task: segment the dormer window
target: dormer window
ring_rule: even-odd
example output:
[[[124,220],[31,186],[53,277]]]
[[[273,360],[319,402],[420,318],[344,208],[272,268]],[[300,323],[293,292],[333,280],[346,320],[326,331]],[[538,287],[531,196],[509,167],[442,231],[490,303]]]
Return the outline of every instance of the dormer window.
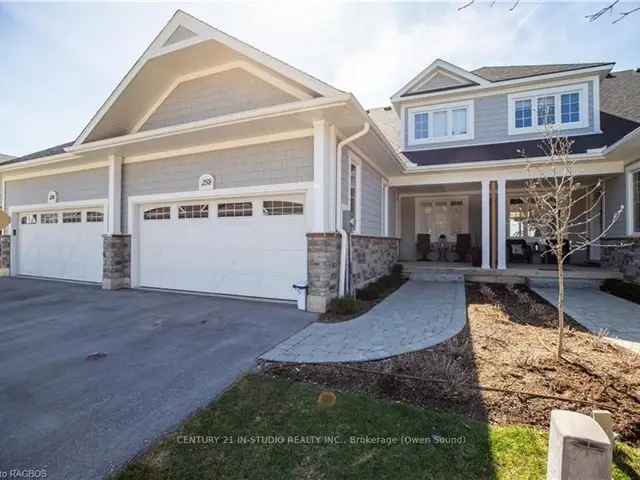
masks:
[[[542,132],[549,125],[553,125],[556,130],[583,128],[588,126],[588,93],[587,84],[576,85],[552,88],[509,95],[509,135]]]
[[[472,139],[474,130],[473,122],[474,116],[473,101],[459,103],[408,108],[408,142],[409,146],[441,142],[448,142]]]

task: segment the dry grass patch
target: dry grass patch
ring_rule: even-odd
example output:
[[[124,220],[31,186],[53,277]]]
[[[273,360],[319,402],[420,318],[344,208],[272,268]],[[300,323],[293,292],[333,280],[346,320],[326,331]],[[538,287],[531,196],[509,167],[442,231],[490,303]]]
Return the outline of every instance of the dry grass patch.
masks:
[[[470,284],[467,288],[468,324],[464,331],[448,341],[432,348],[384,360],[344,365],[267,365],[270,374],[320,384],[347,391],[360,391],[375,396],[422,406],[456,411],[476,419],[498,424],[528,424],[544,428],[548,426],[550,411],[557,407],[589,413],[595,407],[612,411],[616,430],[624,440],[640,445],[640,356],[606,341],[603,335],[593,335],[569,318],[564,359],[559,363],[554,359],[557,336],[557,310],[526,288]],[[490,391],[482,387],[511,391]],[[536,395],[558,397],[542,398]]]

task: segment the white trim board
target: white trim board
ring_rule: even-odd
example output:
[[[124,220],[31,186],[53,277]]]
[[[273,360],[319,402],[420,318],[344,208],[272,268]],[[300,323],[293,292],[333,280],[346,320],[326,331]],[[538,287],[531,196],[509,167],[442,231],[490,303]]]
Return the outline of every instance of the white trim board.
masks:
[[[207,129],[238,124],[261,119],[267,119],[281,116],[306,112],[326,108],[346,105],[350,100],[349,95],[342,95],[338,97],[323,97],[295,102],[242,112],[238,112],[202,120],[125,135],[92,142],[79,146],[69,147],[68,151],[80,153],[85,152],[96,151],[105,148],[122,146],[140,141],[144,141],[168,137],[174,135],[195,132]]]
[[[474,98],[480,96],[486,96],[495,95],[505,90],[510,90],[514,91],[522,89],[534,88],[538,88],[538,84],[550,85],[567,83],[569,81],[573,81],[580,77],[582,81],[591,79],[599,75],[603,75],[609,72],[613,68],[613,64],[608,64],[602,66],[568,71],[496,82],[492,82],[482,85],[471,85],[457,89],[413,95],[404,97],[395,95],[391,97],[391,103],[395,106],[409,102],[422,102],[432,98],[434,102],[443,101],[442,97],[462,96],[466,98]]]
[[[124,164],[128,164],[149,161],[164,159],[194,154],[224,150],[277,142],[303,138],[313,137],[313,129],[304,129],[285,132],[276,134],[245,138],[214,143],[198,146],[147,154],[129,156],[124,159]]]
[[[235,61],[207,69],[198,71],[183,75],[174,80],[171,84],[158,98],[154,103],[136,123],[130,133],[137,133],[162,104],[180,84],[190,81],[235,69],[240,69],[295,97],[299,100],[308,100],[314,98],[307,93],[281,80],[270,74],[265,70],[260,68],[245,61]]]

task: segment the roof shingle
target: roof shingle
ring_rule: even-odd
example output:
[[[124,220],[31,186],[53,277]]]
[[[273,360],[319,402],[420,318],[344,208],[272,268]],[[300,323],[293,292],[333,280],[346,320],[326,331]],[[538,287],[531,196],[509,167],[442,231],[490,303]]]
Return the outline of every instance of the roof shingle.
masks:
[[[599,63],[586,63],[564,64],[528,65],[506,66],[484,66],[470,72],[492,82],[497,82],[548,74],[557,73],[609,65],[613,65],[613,62],[601,62]]]

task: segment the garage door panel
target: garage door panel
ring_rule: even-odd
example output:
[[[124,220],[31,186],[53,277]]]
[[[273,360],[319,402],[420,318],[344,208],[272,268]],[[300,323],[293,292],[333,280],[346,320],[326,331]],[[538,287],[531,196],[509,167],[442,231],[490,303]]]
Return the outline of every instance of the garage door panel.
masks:
[[[82,221],[78,223],[63,223],[61,213],[57,223],[41,223],[41,215],[37,215],[38,223],[34,224],[19,224],[18,229],[17,252],[17,274],[83,281],[100,282],[102,278],[102,235],[104,231],[104,224],[100,222],[94,222],[86,223],[84,211]]]
[[[294,299],[295,293],[290,285],[306,278],[306,250],[305,221],[303,215],[263,216],[259,210],[261,200],[254,200],[254,216],[218,218],[215,205],[210,205],[209,218],[177,219],[177,205],[172,205],[172,218],[168,220],[144,220],[141,213],[139,232],[140,274],[141,286],[269,298]]]

